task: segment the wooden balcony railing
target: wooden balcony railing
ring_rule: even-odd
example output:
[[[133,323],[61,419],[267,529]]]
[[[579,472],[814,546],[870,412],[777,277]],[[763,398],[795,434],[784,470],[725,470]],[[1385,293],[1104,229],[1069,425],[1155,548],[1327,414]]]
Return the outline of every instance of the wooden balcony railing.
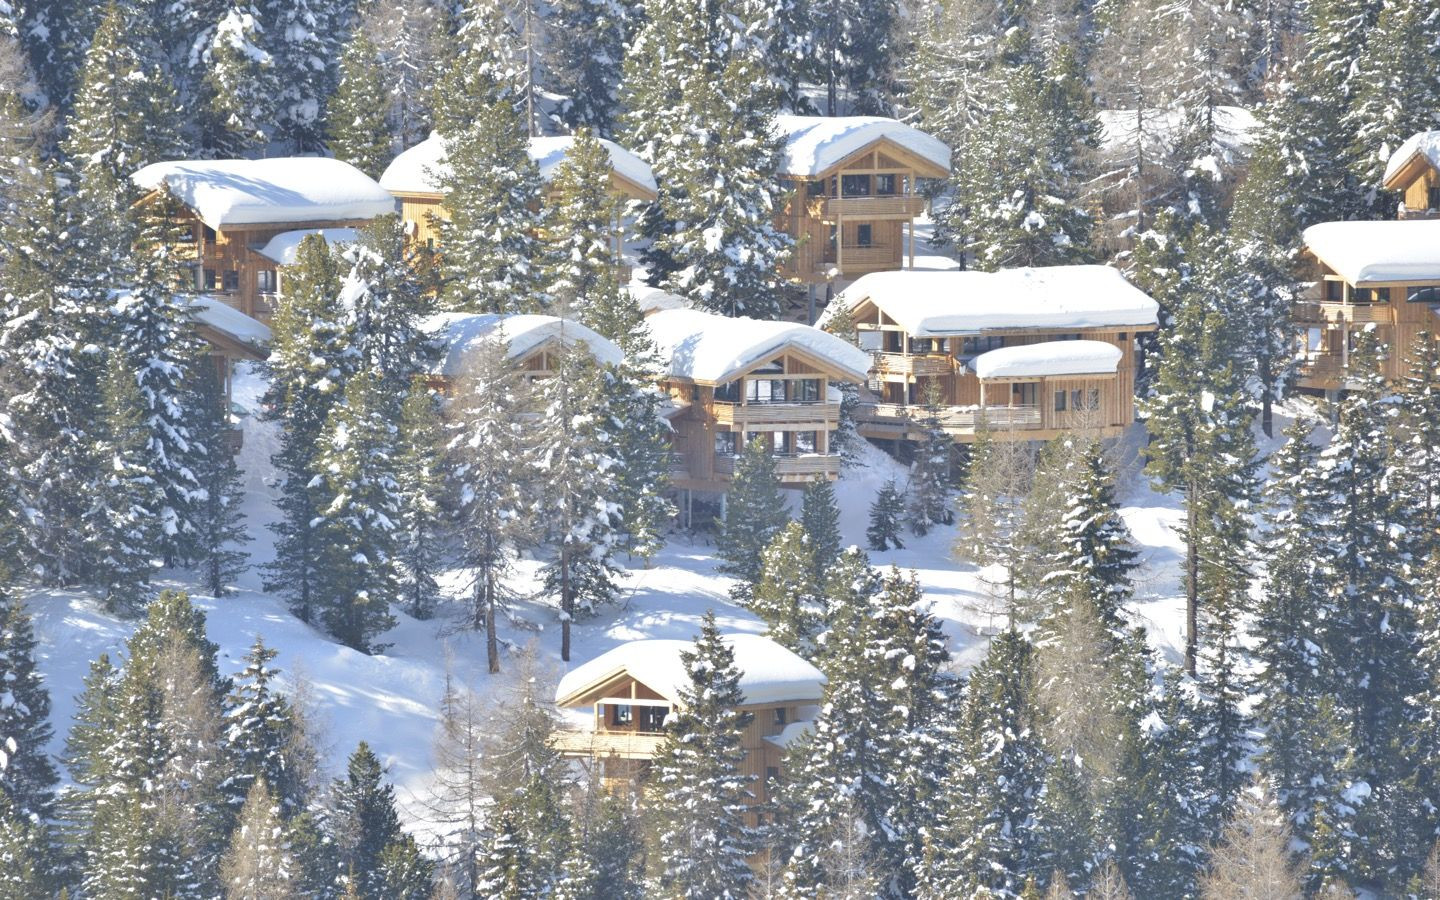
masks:
[[[1308,381],[1328,383],[1341,383],[1347,378],[1347,368],[1340,357],[1327,354],[1323,354],[1312,358],[1302,360],[1297,364],[1296,375],[1302,381]]]
[[[925,197],[910,195],[887,195],[883,196],[831,198],[818,198],[810,205],[811,216],[831,223],[841,218],[861,220],[896,219],[911,219],[924,212],[926,204]]]
[[[777,476],[783,479],[807,478],[816,475],[838,475],[840,470],[840,457],[835,454],[777,454],[773,456]],[[714,473],[718,476],[733,476],[736,457],[718,454],[714,458]]]
[[[940,407],[937,417],[940,427],[948,433],[973,433],[982,421],[993,430],[1034,429],[1041,427],[1042,421],[1040,409],[1036,406],[992,406],[984,407]],[[879,403],[857,405],[856,420],[862,423],[872,422],[876,424],[911,427],[924,427],[932,412],[925,406]]]
[[[762,425],[803,424],[813,423],[816,430],[831,428],[839,421],[840,407],[838,403],[821,401],[809,402],[756,402],[738,403],[718,401],[714,404],[716,422],[723,425],[738,426]]]
[[[872,356],[874,373],[878,376],[944,376],[952,374],[955,370],[954,360],[946,354],[913,354],[886,352],[873,352]]]
[[[1349,304],[1332,301],[1308,301],[1294,304],[1292,312],[1296,321],[1303,322],[1366,324],[1388,324],[1392,323],[1393,307],[1388,303],[1367,303]]]
[[[554,732],[551,738],[552,746],[564,756],[581,758],[610,757],[629,759],[653,759],[664,739],[664,734],[622,731],[615,732],[577,729],[562,729]]]

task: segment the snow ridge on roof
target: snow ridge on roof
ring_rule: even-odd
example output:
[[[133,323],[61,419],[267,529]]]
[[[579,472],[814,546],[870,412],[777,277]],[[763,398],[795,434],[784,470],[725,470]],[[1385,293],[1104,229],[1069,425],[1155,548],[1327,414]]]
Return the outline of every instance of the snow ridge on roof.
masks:
[[[601,364],[618,365],[624,358],[618,346],[589,328],[576,322],[549,315],[523,314],[506,315],[496,314],[440,313],[428,317],[421,323],[422,331],[439,339],[443,355],[436,373],[446,377],[457,377],[463,374],[466,361],[473,349],[492,337],[502,337],[508,344],[507,358],[520,359],[547,341],[557,338],[569,346],[584,345]]]
[[[827,307],[818,324],[823,327],[841,309],[853,310],[869,300],[914,337],[936,337],[979,333],[987,330],[1029,328],[1093,328],[1155,325],[1158,321],[1158,303],[1128,282],[1118,270],[1101,264],[1008,269],[992,272],[945,270],[906,270],[868,273],[851,284]]]
[[[239,342],[261,350],[269,343],[272,336],[271,329],[263,323],[209,295],[200,295],[189,298],[190,315],[198,323],[211,328]]]
[[[881,139],[888,139],[941,168],[950,169],[951,151],[941,140],[893,118],[869,116],[832,117],[780,115],[775,118],[775,130],[784,143],[779,172],[786,175],[811,176],[821,174],[864,147]]]
[[[1426,159],[1432,167],[1440,169],[1440,130],[1431,130],[1418,133],[1405,140],[1388,159],[1382,182],[1388,187],[1391,181],[1412,158],[1419,155]]]
[[[1342,221],[1321,223],[1307,228],[1303,234],[1304,246],[1314,255],[1352,285],[1408,281],[1421,282],[1440,281],[1440,220],[1393,221]]]
[[[667,308],[652,313],[646,320],[662,360],[667,360],[670,376],[712,383],[722,383],[757,365],[767,363],[789,348],[801,350],[826,360],[855,381],[863,381],[870,366],[869,356],[842,339],[813,327],[790,322],[763,321],[749,318],[733,318],[691,309]]]
[[[740,688],[747,704],[779,703],[799,700],[818,701],[822,696],[826,678],[815,666],[785,647],[762,635],[736,633],[721,636],[734,652],[736,665],[740,672]],[[688,680],[679,653],[695,648],[692,641],[666,639],[628,641],[571,670],[560,681],[556,690],[557,701],[623,671],[672,702],[677,700],[681,688]]]
[[[449,172],[444,141],[439,134],[432,134],[429,138],[399,154],[381,175],[380,185],[392,193],[441,193],[444,189],[442,182]],[[653,193],[658,189],[651,167],[634,154],[610,140],[601,138],[600,142],[609,153],[612,169],[615,173]],[[564,160],[575,139],[570,136],[536,137],[530,139],[528,153],[539,169],[541,177],[546,183],[553,177],[556,169]]]
[[[983,353],[974,359],[972,367],[979,378],[1032,377],[1097,374],[1115,374],[1123,354],[1121,348],[1107,342],[1087,340],[1052,341],[1001,348]]]
[[[318,234],[332,247],[354,244],[358,238],[358,231],[353,228],[337,228],[335,229],[305,229],[280,233],[268,241],[265,246],[256,252],[279,265],[285,266],[294,265],[300,243],[307,237]]]
[[[194,211],[207,226],[217,229],[227,226],[314,221],[368,220],[394,212],[394,198],[372,179],[348,163],[323,157],[293,157],[252,160],[178,161],[154,163],[131,175],[133,183],[143,190],[167,189],[177,200]]]

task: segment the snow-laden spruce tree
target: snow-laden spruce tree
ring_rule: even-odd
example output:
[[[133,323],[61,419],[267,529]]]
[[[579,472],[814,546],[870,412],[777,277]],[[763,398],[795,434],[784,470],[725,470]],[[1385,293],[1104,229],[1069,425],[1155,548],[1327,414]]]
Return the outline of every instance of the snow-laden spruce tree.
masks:
[[[288,820],[303,812],[311,798],[316,760],[300,713],[276,683],[282,670],[272,665],[278,654],[258,636],[243,659],[244,667],[237,675],[227,702],[224,721],[225,739],[234,762],[234,772],[228,783],[229,801],[235,809],[248,802],[247,797],[257,784],[264,784],[267,797],[277,808],[281,817]]]
[[[606,400],[604,369],[583,344],[572,344],[558,351],[557,372],[537,385],[538,418],[532,425],[531,464],[537,486],[533,510],[543,530],[546,549],[543,577],[546,590],[556,598],[561,625],[561,659],[569,661],[572,624],[579,614],[589,613],[614,599],[616,567],[611,557],[621,538],[622,512],[614,496],[613,485],[623,462],[619,455],[621,423]]]
[[[734,900],[746,897],[755,877],[746,859],[759,848],[756,833],[746,821],[749,778],[743,773],[741,735],[754,716],[738,708],[745,702],[733,650],[721,637],[712,611],[707,613],[693,648],[680,651],[685,677],[678,689],[677,707],[667,722],[665,737],[652,764],[648,790],[647,819],[655,843],[651,851],[663,890],[674,895]]]
[[[349,353],[358,368],[372,373],[394,395],[404,394],[414,376],[428,372],[438,350],[434,341],[421,326],[422,318],[431,312],[435,301],[415,274],[416,256],[410,250],[404,224],[396,215],[377,218],[360,231],[356,242],[341,251],[341,267],[350,266],[341,286],[339,300],[344,316],[348,321]]]
[[[354,896],[369,900],[425,900],[431,895],[431,865],[419,855],[414,839],[401,828],[392,785],[385,783],[381,762],[363,740],[349,758],[345,775],[333,781],[330,793],[330,811],[326,826],[337,850],[337,876],[333,885],[344,896]]]
[[[1407,370],[1397,390],[1401,411],[1395,451],[1399,469],[1400,487],[1405,493],[1404,502],[1416,520],[1416,544],[1413,551],[1418,559],[1429,560],[1440,548],[1440,343],[1430,331],[1422,331],[1417,334],[1409,352]]]
[[[381,60],[387,125],[398,147],[408,148],[425,139],[431,131],[432,99],[430,86],[436,83],[449,64],[448,48],[452,21],[450,9],[427,0],[394,0],[394,2],[370,4],[361,9],[356,27],[365,30],[376,46]],[[337,115],[332,110],[328,116],[333,122]]]
[[[267,47],[269,35],[265,34],[259,9],[252,0],[231,0],[212,33],[209,44],[202,49],[206,66],[203,82],[200,142],[202,152],[217,158],[242,158],[259,155],[275,133],[283,106],[277,61]]]
[[[486,632],[488,670],[492,674],[500,672],[499,646],[496,624],[497,613],[506,608],[512,595],[505,582],[512,568],[513,552],[528,530],[527,497],[528,450],[531,433],[522,423],[522,413],[530,409],[527,384],[507,358],[507,347],[503,335],[486,339],[473,347],[446,412],[448,468],[457,509],[456,533],[461,564],[470,572],[469,627]]]
[[[734,471],[722,519],[718,521],[717,555],[721,560],[719,571],[738,580],[731,590],[732,597],[744,602],[759,580],[762,553],[790,519],[775,472],[775,462],[758,436],[746,444],[734,465]]]
[[[85,51],[105,12],[105,7],[90,0],[61,0],[39,3],[28,0],[22,3],[12,0],[6,4],[15,20],[16,32],[34,68],[39,85],[48,102],[62,110],[69,109],[84,63]]]
[[[395,459],[395,477],[400,499],[400,510],[397,523],[400,585],[404,605],[409,615],[423,619],[431,617],[440,596],[437,577],[442,571],[446,551],[447,521],[444,505],[447,499],[444,460],[445,432],[436,392],[418,376],[412,383],[399,412],[398,448]]]
[[[903,549],[904,544],[901,538],[905,513],[905,505],[904,496],[896,485],[894,479],[889,479],[881,488],[870,508],[869,524],[867,528],[867,542],[870,549],[882,551],[892,548]]]
[[[894,89],[894,69],[898,62],[897,42],[900,32],[900,4],[893,0],[811,0],[805,13],[809,30],[807,79],[825,88],[824,115],[891,115]]]
[[[191,438],[203,452],[195,462],[193,470],[198,495],[190,505],[190,517],[193,523],[192,557],[208,591],[217,598],[228,593],[235,578],[246,570],[249,556],[241,547],[252,540],[241,507],[244,497],[244,487],[232,444],[234,434],[226,394],[212,365],[199,365],[194,375],[198,382],[186,397],[193,419]]]
[[[814,639],[819,629],[822,607],[821,582],[815,572],[815,547],[812,539],[799,521],[790,521],[775,537],[761,555],[759,581],[754,587],[747,607],[768,624],[767,634],[777,642],[807,658],[815,653]]]
[[[656,388],[652,379],[653,366],[646,364],[646,355],[636,359],[628,354],[620,365],[606,365],[603,370],[606,405],[617,422],[624,423],[616,432],[616,457],[621,462],[615,478],[615,499],[620,508],[623,547],[630,557],[643,559],[647,565],[664,545],[667,531],[676,514],[675,505],[667,495],[670,482],[671,445],[669,428],[661,412],[667,396]],[[648,341],[648,334],[643,331],[628,342],[631,346]]]
[[[574,832],[570,854],[566,859],[553,895],[559,900],[640,900],[644,895],[644,885],[639,863],[643,860],[643,840],[640,831],[640,817],[632,800],[601,789],[592,783],[585,792],[574,822]]]
[[[249,788],[225,856],[221,862],[221,877],[226,897],[235,900],[294,900],[298,897],[299,867],[292,852],[289,831],[278,804],[271,795],[264,779],[259,779]]]
[[[618,248],[614,246],[613,224],[619,205],[611,190],[611,163],[609,153],[589,128],[579,131],[548,185],[543,222],[548,239],[544,251],[544,289],[558,310],[592,328],[604,320],[617,301],[615,293],[624,289],[614,282]]]
[[[386,94],[385,74],[379,50],[365,29],[357,27],[341,55],[338,86],[329,100],[326,115],[327,146],[336,158],[349,163],[371,177],[378,179],[393,156],[392,137],[387,117],[391,107],[391,98]]]
[[[589,128],[602,135],[613,135],[619,109],[618,97],[626,44],[639,22],[640,2],[636,0],[555,0],[547,17],[546,67],[548,88],[566,98],[561,110],[561,119],[573,129]]]
[[[51,707],[50,695],[37,668],[35,655],[36,641],[24,600],[6,590],[0,598],[0,695],[0,860],[6,860],[5,875],[0,875],[0,894],[21,898],[30,889],[47,884],[58,872],[61,861],[53,826],[58,810],[55,789],[60,777],[46,749],[54,733],[49,718]]]
[[[339,66],[346,35],[350,32],[355,4],[352,0],[259,0],[265,46],[274,57],[274,82],[278,90],[275,135],[297,154],[314,152],[325,146],[326,103],[336,90]]]
[[[806,485],[802,498],[800,522],[809,540],[814,556],[814,576],[818,583],[823,580],[841,551],[841,542],[838,506],[833,485],[826,477],[816,477]]]
[[[539,897],[545,895],[546,885],[533,861],[533,852],[526,839],[517,802],[507,800],[500,803],[494,808],[479,855],[480,866],[475,886],[476,896],[501,897]]]
[[[398,399],[386,392],[379,379],[364,371],[347,381],[343,401],[332,409],[318,441],[317,455],[312,462],[312,478],[320,486],[322,498],[317,505],[316,540],[318,577],[315,593],[320,620],[331,635],[349,647],[368,653],[382,649],[374,639],[395,624],[388,606],[400,600],[398,564],[399,544],[398,528],[402,499],[396,477],[396,457],[400,435],[396,422]]]

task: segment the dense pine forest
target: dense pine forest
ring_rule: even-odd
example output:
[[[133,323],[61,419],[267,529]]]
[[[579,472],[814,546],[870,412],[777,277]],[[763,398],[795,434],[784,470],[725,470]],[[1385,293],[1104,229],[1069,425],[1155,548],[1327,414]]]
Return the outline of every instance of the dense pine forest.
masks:
[[[1344,278],[1317,270],[1304,231],[1317,223],[1394,220],[1410,199],[1387,185],[1407,138],[1440,127],[1440,4],[1399,0],[0,0],[0,900],[627,898],[1440,900],[1440,346],[1427,329],[1399,348],[1371,324],[1337,334],[1344,378],[1325,391],[1300,383],[1310,328],[1295,311]],[[916,391],[919,440],[869,443],[854,418],[872,379],[815,389],[838,413],[823,439],[736,425],[725,448],[724,499],[692,509],[675,421],[704,406],[700,381],[673,388],[681,352],[650,333],[651,300],[745,322],[733,334],[806,318],[846,288],[839,268],[801,285],[784,268],[803,243],[783,226],[807,187],[782,175],[778,116],[897,119],[950,148],[950,177],[920,179],[922,257],[947,271],[1110,265],[1159,305],[1155,330],[1121,336],[1137,356],[1136,423],[1106,435],[1082,425],[1040,442],[980,424],[958,445],[936,392]],[[328,156],[372,180],[434,133],[445,146],[426,240],[400,204],[339,236],[299,213],[280,220],[302,230],[255,320],[211,297],[240,290],[203,262],[222,227],[175,185],[135,177],[154,163],[234,168],[236,162]],[[675,689],[556,707],[567,681],[602,652],[649,639],[685,642],[664,661],[632,655]],[[758,633],[819,686],[803,705],[764,710],[734,635]],[[625,759],[563,750],[607,717],[651,741]],[[648,166],[654,198],[616,202],[613,141]],[[828,336],[881,357],[838,302],[821,319]],[[798,481],[776,465],[831,454],[840,472]],[[551,328],[534,366],[518,364],[527,328]],[[560,164],[540,164],[535,139],[573,137]],[[1406,288],[1346,285],[1336,297],[1369,303]],[[250,187],[273,207],[304,207],[305,192]],[[1093,411],[1098,401],[1060,389],[1055,410]],[[772,767],[745,741],[763,725]]]

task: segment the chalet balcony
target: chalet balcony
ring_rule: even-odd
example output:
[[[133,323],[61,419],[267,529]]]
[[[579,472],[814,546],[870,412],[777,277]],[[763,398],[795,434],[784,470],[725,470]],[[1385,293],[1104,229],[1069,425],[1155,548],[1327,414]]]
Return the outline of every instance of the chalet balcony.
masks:
[[[1040,429],[1043,423],[1039,406],[990,406],[982,408],[974,406],[940,407],[937,415],[939,427],[948,434],[973,435],[982,423],[996,431]],[[870,430],[877,432],[893,432],[897,437],[909,432],[925,428],[932,413],[926,406],[882,403],[868,403],[858,405],[855,413],[857,422],[864,426],[878,426]]]
[[[1355,324],[1391,324],[1393,315],[1392,305],[1385,303],[1354,303],[1350,304],[1334,301],[1306,301],[1295,304],[1292,311],[1295,321],[1300,322],[1334,324],[1342,323]]]
[[[848,276],[874,271],[885,271],[899,267],[904,257],[900,248],[887,245],[845,245],[838,254],[832,249],[827,249],[818,269],[819,274],[826,274],[830,268],[839,266]]]
[[[647,760],[654,758],[664,738],[664,734],[632,731],[610,731],[571,729],[561,729],[554,732],[551,738],[552,746],[563,756],[575,758],[613,758]]]
[[[836,222],[842,219],[861,220],[907,220],[915,218],[924,212],[927,200],[923,197],[912,195],[883,195],[879,196],[832,198],[818,198],[811,203],[810,216],[826,222]]]
[[[1425,208],[1417,209],[1412,209],[1402,205],[1398,208],[1398,218],[1401,220],[1422,220],[1427,219],[1440,218],[1440,209]]]
[[[672,452],[668,456],[668,470],[671,478],[686,478],[690,477],[689,465],[687,459],[684,454]]]
[[[772,456],[777,476],[782,482],[791,481],[806,481],[817,475],[828,477],[838,477],[840,470],[840,457],[836,454],[803,453],[801,454],[776,454]],[[722,454],[717,454],[714,460],[714,472],[717,477],[733,477],[736,457]]]
[[[948,376],[955,372],[955,362],[949,355],[941,353],[929,353],[915,354],[892,352],[873,352],[872,357],[872,371],[877,378],[921,376],[933,377]]]
[[[833,429],[838,424],[841,406],[837,403],[823,401],[803,402],[768,402],[750,401],[741,403],[718,401],[714,405],[716,423],[721,425],[738,427],[788,425],[813,425],[813,430]]]

